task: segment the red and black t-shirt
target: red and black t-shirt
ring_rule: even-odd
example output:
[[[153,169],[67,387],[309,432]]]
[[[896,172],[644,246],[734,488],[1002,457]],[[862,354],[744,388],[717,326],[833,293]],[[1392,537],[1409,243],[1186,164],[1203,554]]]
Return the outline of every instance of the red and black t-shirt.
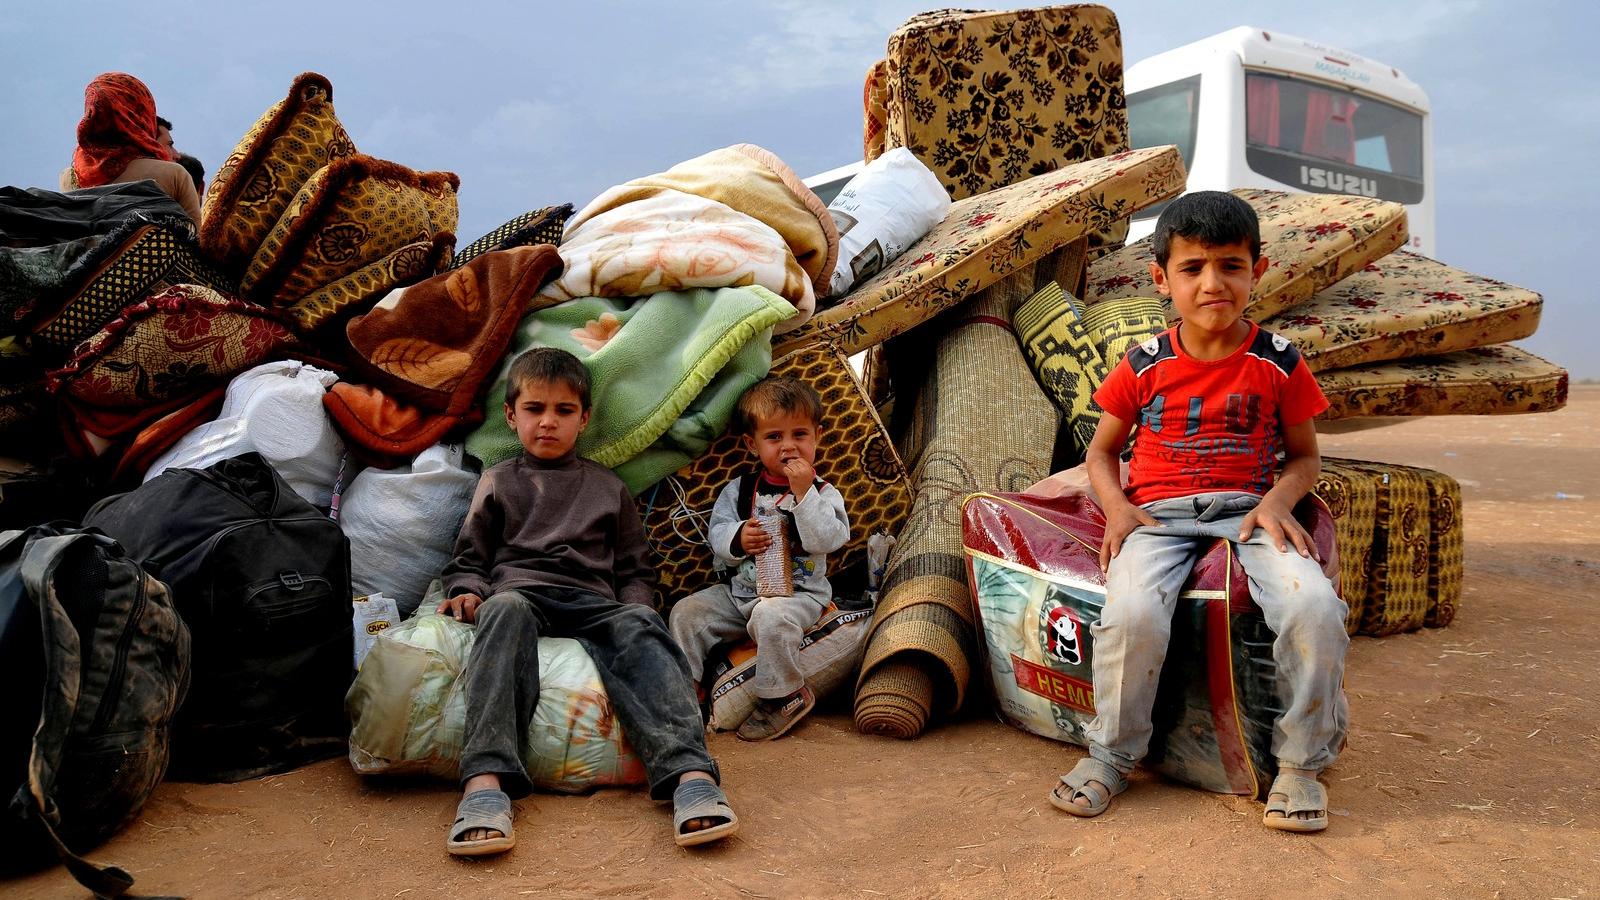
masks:
[[[1328,407],[1328,403],[1297,349],[1288,340],[1251,324],[1251,331],[1238,350],[1220,360],[1196,360],[1183,351],[1174,327],[1128,351],[1093,397],[1106,413],[1136,425],[1128,491],[1129,501],[1140,505],[1156,500],[1215,491],[1244,491],[1264,495],[1271,487],[1285,428],[1303,423]]]

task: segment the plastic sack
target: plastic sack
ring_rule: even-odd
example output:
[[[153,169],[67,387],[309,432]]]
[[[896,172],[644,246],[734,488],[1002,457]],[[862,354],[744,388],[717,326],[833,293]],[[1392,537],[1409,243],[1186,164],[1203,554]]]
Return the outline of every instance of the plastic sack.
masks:
[[[465,694],[460,676],[469,657],[476,628],[432,612],[437,596],[425,599],[426,614],[404,621],[381,634],[346,696],[346,711],[352,723],[348,754],[354,771],[363,775],[431,775],[457,782],[464,734]],[[644,767],[625,739],[591,659],[576,640],[541,637],[538,650],[541,691],[530,725],[524,763],[535,787],[573,794],[599,787],[646,784]]]
[[[807,685],[820,699],[852,679],[861,658],[872,615],[871,608],[842,610],[830,603],[814,626],[808,629],[802,638],[799,667]],[[756,645],[749,640],[733,647],[724,657],[714,659],[709,667],[711,710],[709,726],[718,731],[734,730],[741,726],[754,710],[756,703],[754,676],[758,658]]]
[[[379,593],[364,596],[357,596],[352,599],[354,648],[354,669],[359,670],[365,658],[381,633],[401,620],[396,601]]]
[[[437,444],[418,455],[411,465],[392,469],[364,469],[342,493],[339,524],[351,543],[352,587],[356,595],[381,592],[396,601],[402,618],[416,611],[429,585],[448,562],[479,477],[466,463],[464,450],[460,444]]]
[[[908,149],[900,146],[881,155],[850,180],[828,206],[841,240],[838,261],[829,283],[829,297],[839,297],[880,270],[942,221],[952,203],[941,181]]]
[[[253,451],[259,453],[299,495],[318,509],[328,510],[345,445],[324,414],[322,399],[327,389],[339,379],[335,374],[295,360],[266,363],[240,374],[230,382],[218,418],[193,429],[153,462],[143,479],[148,482],[168,468],[206,468],[219,461]]]

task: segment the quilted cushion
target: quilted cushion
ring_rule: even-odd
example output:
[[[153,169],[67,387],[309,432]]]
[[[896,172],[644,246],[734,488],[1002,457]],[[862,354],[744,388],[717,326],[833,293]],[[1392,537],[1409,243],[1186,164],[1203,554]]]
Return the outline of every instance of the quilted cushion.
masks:
[[[287,311],[297,328],[307,333],[338,326],[347,316],[363,311],[393,290],[422,280],[436,274],[450,257],[454,239],[449,233],[438,233],[431,239],[407,244],[379,259],[311,292],[289,307]]]
[[[511,249],[515,247],[547,244],[560,246],[566,223],[575,210],[570,203],[556,206],[550,206],[524,213],[509,220],[458,251],[450,262],[450,269],[461,268],[483,253],[493,250]]]
[[[1128,149],[1121,38],[1116,16],[1107,8],[1095,5],[1071,5],[997,12],[942,9],[913,16],[890,36],[886,50],[883,147],[907,147],[932,169],[957,201],[1079,162],[1112,155]],[[1091,237],[1091,247],[1120,245],[1127,228],[1126,216],[1100,223]]]
[[[821,397],[824,412],[816,462],[817,473],[843,494],[851,521],[851,540],[829,557],[829,576],[864,562],[868,535],[880,532],[898,535],[911,506],[912,493],[905,467],[894,450],[863,389],[842,354],[821,348],[799,351],[773,363],[770,374],[795,376],[814,387]],[[659,592],[668,603],[721,580],[705,543],[704,529],[717,496],[727,482],[759,466],[736,435],[725,435],[715,440],[704,454],[637,498],[648,538],[658,561]]]
[[[942,222],[877,275],[857,287],[834,306],[815,315],[803,325],[784,335],[774,352],[787,353],[822,339],[851,355],[901,333],[1054,250],[1106,225],[1180,192],[1187,176],[1177,150],[1171,146],[1130,151],[1073,165],[954,203]]]
[[[1259,216],[1263,255],[1271,261],[1245,314],[1257,323],[1310,299],[1313,295],[1402,246],[1408,236],[1404,205],[1355,196],[1294,194],[1260,189],[1242,189],[1232,192],[1249,202]],[[1154,255],[1147,237],[1091,264],[1087,300],[1091,305],[1111,299],[1150,295],[1154,290],[1148,269]]]
[[[1497,345],[1436,356],[1373,364],[1319,373],[1317,379],[1331,405],[1320,417],[1328,420],[1367,416],[1507,414],[1552,411],[1565,406],[1568,389],[1568,374],[1564,369],[1512,345]]]
[[[447,172],[420,173],[397,164],[358,154],[336,160],[316,172],[301,188],[252,257],[239,286],[247,298],[267,305],[292,306],[312,292],[379,260],[405,246],[431,240],[440,233],[453,234],[457,223],[457,176]]]
[[[1341,569],[1341,592],[1351,610],[1346,622],[1347,631],[1379,637],[1423,627],[1430,604],[1429,548],[1431,528],[1429,489],[1419,470],[1360,460],[1327,458],[1314,490],[1334,513]]]
[[[301,187],[317,171],[334,160],[353,155],[357,150],[334,113],[331,82],[319,74],[308,72],[297,77],[285,98],[268,109],[244,136],[213,177],[204,202],[200,239],[204,252],[226,270],[237,276],[243,269]]]
[[[1311,370],[1319,371],[1423,355],[1434,355],[1517,340],[1535,333],[1543,301],[1539,293],[1484,277],[1405,251],[1398,251],[1373,263],[1299,305],[1264,322],[1264,326],[1296,343]]]
[[[180,284],[129,307],[78,348],[67,365],[48,374],[47,385],[52,392],[66,392],[76,401],[105,409],[125,408],[140,409],[189,397],[263,361],[290,342],[290,331],[275,312],[224,296],[202,285]]]

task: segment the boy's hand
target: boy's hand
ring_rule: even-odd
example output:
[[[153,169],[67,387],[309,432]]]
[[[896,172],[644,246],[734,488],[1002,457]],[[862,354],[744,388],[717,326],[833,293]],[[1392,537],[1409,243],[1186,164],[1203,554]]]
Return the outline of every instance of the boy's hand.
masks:
[[[783,472],[788,480],[790,489],[797,501],[803,498],[808,490],[813,486],[815,479],[815,471],[813,466],[802,458],[796,457],[783,463]]]
[[[1144,509],[1126,501],[1107,512],[1107,520],[1101,549],[1099,562],[1103,573],[1108,570],[1110,560],[1118,555],[1125,539],[1138,526],[1161,527],[1160,522]]]
[[[1261,528],[1271,537],[1278,551],[1286,553],[1291,542],[1302,557],[1320,559],[1315,553],[1315,545],[1310,535],[1289,510],[1282,509],[1278,503],[1265,499],[1244,518],[1238,538],[1241,542],[1249,540],[1256,528]]]
[[[436,609],[437,613],[451,616],[459,621],[470,623],[475,621],[476,611],[484,600],[478,594],[466,593],[451,597],[441,602]]]
[[[757,517],[753,516],[745,521],[739,532],[741,545],[747,555],[756,555],[768,549],[772,543],[772,538],[761,525]]]

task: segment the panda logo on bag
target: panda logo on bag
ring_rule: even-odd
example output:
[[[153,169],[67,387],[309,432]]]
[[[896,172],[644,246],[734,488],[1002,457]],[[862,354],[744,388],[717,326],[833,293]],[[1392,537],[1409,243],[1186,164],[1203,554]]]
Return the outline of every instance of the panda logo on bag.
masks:
[[[1056,602],[1047,601],[1040,611],[1040,620],[1044,650],[1047,659],[1069,666],[1081,666],[1084,660],[1082,637],[1082,623],[1075,611],[1069,607]]]

